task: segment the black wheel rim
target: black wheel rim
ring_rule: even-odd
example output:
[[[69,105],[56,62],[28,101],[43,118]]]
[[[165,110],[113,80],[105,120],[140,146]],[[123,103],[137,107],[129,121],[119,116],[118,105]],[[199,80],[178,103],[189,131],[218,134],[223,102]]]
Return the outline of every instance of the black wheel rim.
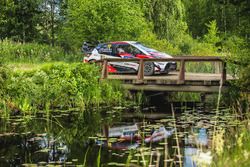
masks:
[[[153,71],[153,64],[149,63],[145,63],[144,68],[144,73],[147,74],[151,74]]]

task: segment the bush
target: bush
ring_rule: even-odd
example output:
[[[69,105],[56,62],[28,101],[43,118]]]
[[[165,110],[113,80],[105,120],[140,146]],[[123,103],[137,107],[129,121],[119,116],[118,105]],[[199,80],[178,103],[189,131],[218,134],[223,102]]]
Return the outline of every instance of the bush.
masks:
[[[81,55],[68,54],[64,53],[63,49],[59,47],[52,47],[48,45],[44,44],[32,43],[23,43],[15,42],[5,39],[7,40],[0,41],[0,58],[1,62],[26,62],[33,63],[40,62],[61,61],[81,61]]]
[[[239,80],[237,84],[240,87],[244,90],[250,91],[250,77],[249,73],[250,67],[250,58],[249,54],[250,50],[247,43],[244,39],[237,36],[231,36],[227,38],[226,37],[222,44],[223,48],[222,49],[225,54],[226,54],[228,62],[228,69],[233,72],[233,74],[239,77]]]
[[[138,39],[138,41],[142,42],[142,43],[158,50],[169,54],[172,55],[176,55],[181,53],[180,49],[176,47],[173,46],[170,42],[165,39],[157,39],[156,35],[153,33],[149,31],[145,31]]]
[[[201,42],[196,42],[191,49],[191,54],[197,56],[218,56],[222,54],[218,53],[218,49],[216,47],[209,43]]]
[[[11,76],[11,72],[10,69],[5,66],[1,64],[0,65],[0,98],[2,98],[6,93],[6,89],[5,89],[9,83],[10,81]]]
[[[120,104],[123,94],[121,91],[121,87],[117,84],[112,82],[99,82],[99,68],[93,65],[78,63],[69,64],[65,63],[56,63],[54,64],[47,64],[43,66],[39,69],[31,70],[32,71],[15,72],[12,76],[8,85],[0,88],[6,92],[4,96],[21,109],[25,106],[30,106],[24,108],[32,110],[44,109],[47,107],[53,108],[68,109],[74,107],[87,107],[91,105],[99,106],[100,104],[115,105]]]

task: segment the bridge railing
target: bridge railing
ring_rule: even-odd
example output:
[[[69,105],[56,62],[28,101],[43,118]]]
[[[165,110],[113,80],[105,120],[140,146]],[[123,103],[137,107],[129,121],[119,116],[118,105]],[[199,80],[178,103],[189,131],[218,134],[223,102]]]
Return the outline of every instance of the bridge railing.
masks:
[[[185,82],[185,73],[186,69],[185,66],[186,62],[220,62],[221,64],[222,69],[221,72],[221,82],[224,84],[226,80],[226,63],[221,57],[209,56],[179,56],[177,57],[169,58],[151,59],[153,58],[147,59],[149,58],[141,59],[135,59],[137,58],[129,59],[125,59],[113,58],[105,59],[101,60],[102,64],[102,72],[101,79],[107,79],[108,77],[109,72],[108,71],[108,63],[111,62],[137,62],[139,65],[137,76],[137,82],[139,83],[143,83],[144,77],[144,63],[147,62],[180,62],[179,72],[178,77],[178,83],[180,84],[184,84]]]

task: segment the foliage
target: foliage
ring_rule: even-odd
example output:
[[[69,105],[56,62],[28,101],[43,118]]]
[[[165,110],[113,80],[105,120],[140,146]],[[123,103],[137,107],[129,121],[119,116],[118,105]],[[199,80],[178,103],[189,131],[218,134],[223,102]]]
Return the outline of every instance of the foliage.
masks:
[[[61,108],[65,109],[75,107],[79,107],[79,104],[83,104],[86,107],[93,105],[97,106],[100,104],[119,104],[123,96],[120,87],[116,84],[109,83],[105,82],[99,82],[99,68],[93,65],[88,65],[80,63],[69,64],[63,63],[54,63],[52,64],[47,64],[43,65],[40,69],[36,69],[29,71],[17,72],[13,72],[8,85],[5,84],[1,89],[1,91],[5,91],[7,93],[2,95],[2,98],[8,99],[16,106],[20,109],[24,108],[35,111],[39,109],[45,109],[46,105],[49,104],[51,108]],[[108,98],[110,100],[105,100]]]
[[[235,75],[239,77],[239,79],[238,83],[236,83],[238,87],[240,87],[244,90],[250,90],[250,79],[249,72],[248,72],[250,68],[249,61],[250,63],[250,58],[249,54],[250,48],[249,48],[247,43],[244,39],[237,36],[230,36],[223,41],[223,52],[225,52],[227,56],[228,62],[229,64],[228,69],[232,71],[234,74]]]
[[[157,39],[157,37],[154,33],[150,32],[145,32],[138,38],[138,42],[139,41],[145,44],[146,45],[147,45],[160,51],[162,51],[172,55],[180,54],[182,52],[177,48],[179,47],[176,47],[167,40],[165,39]]]
[[[185,32],[187,28],[185,20],[184,22],[185,13],[185,9],[183,4],[181,0],[146,0],[139,2],[142,3],[146,3],[144,12],[146,16],[147,20],[148,20],[153,23],[153,30],[157,35],[160,39],[166,39],[172,41],[177,40],[177,39],[182,37],[183,33],[185,33]]]
[[[139,40],[158,49],[172,54],[211,55],[216,55],[220,52],[222,39],[237,36],[249,43],[249,29],[248,12],[249,0],[234,1],[198,0],[122,0],[118,1],[114,0],[50,0],[10,0],[8,1],[1,1],[0,5],[4,7],[0,11],[0,35],[2,40],[8,38],[15,41],[43,43],[62,46],[66,52],[73,50],[79,50],[83,40],[95,42],[117,40]]]
[[[218,56],[224,56],[228,61],[227,71],[231,72],[240,79],[236,84],[237,87],[245,90],[249,90],[250,81],[249,80],[249,20],[248,11],[249,1],[245,0],[237,1],[225,0],[146,0],[53,0],[9,0],[0,2],[0,37],[2,41],[0,43],[0,58],[2,62],[35,62],[62,61],[77,61],[81,60],[80,54],[74,55],[64,53],[73,50],[79,50],[81,44],[83,40],[92,41],[127,40],[137,40],[159,50],[173,55]],[[193,64],[188,64],[187,71],[195,71],[212,72],[213,70],[209,64],[202,64],[193,69]],[[109,88],[101,93],[107,96],[111,96]],[[62,46],[64,50],[57,46],[51,47],[46,44]],[[104,88],[109,84],[103,83]],[[10,40],[4,40],[6,37]]]
[[[221,47],[219,45],[221,41],[218,30],[217,25],[215,20],[212,21],[208,23],[210,24],[206,24],[208,32],[203,36],[203,40],[193,40],[193,44],[191,48],[190,46],[190,51],[192,55],[201,56],[218,56],[222,54],[219,52],[221,49]]]
[[[221,55],[217,52],[217,48],[212,45],[208,43],[202,42],[196,42],[196,45],[192,45],[194,46],[190,49],[191,55],[202,56],[217,56]]]
[[[68,0],[68,10],[67,20],[64,25],[65,26],[62,32],[63,36],[60,37],[62,41],[70,40],[70,43],[78,47],[80,46],[83,40],[96,42],[97,41],[123,40],[132,40],[137,38],[141,33],[143,29],[147,29],[148,26],[138,5],[131,0],[101,0],[103,1],[91,0],[86,1],[78,0]]]
[[[31,41],[36,38],[37,38],[38,32],[36,28],[36,26],[39,22],[39,10],[38,12],[39,4],[40,0],[10,0],[8,1],[0,1],[0,7],[1,5],[0,14],[0,39],[8,38],[12,38],[13,40],[20,41]]]
[[[1,5],[0,14],[0,40],[7,38],[11,39],[15,41],[28,42],[35,42],[33,41],[50,44],[54,47],[58,34],[63,18],[62,14],[64,10],[65,4],[65,0],[7,0],[9,1],[3,0],[5,1],[0,1],[0,7]]]
[[[249,119],[248,122],[247,121],[246,126],[241,127],[243,128],[238,128],[237,132],[233,133],[231,134],[235,134],[236,133],[236,135],[234,136],[227,137],[226,144],[227,147],[224,148],[224,152],[215,159],[213,166],[220,166],[218,167],[226,166],[231,167],[235,166],[239,166],[246,167],[250,165],[250,160],[249,162],[250,156],[250,139],[249,126]]]
[[[205,24],[215,19],[218,24],[218,29],[225,34],[236,34],[240,36],[246,38],[249,42],[249,35],[246,35],[250,33],[249,25],[250,27],[248,15],[249,5],[249,0],[232,1],[234,0],[219,0],[221,1],[213,0],[184,0],[186,11],[186,19],[188,24],[189,30],[195,38],[203,36],[206,32]]]
[[[250,91],[250,72],[249,74],[250,69],[250,65],[249,65],[241,71],[240,76],[239,84],[242,89],[248,91]]]
[[[143,31],[154,33],[158,39],[166,40],[186,53],[191,53],[186,51],[188,36],[191,35],[196,38],[201,38],[207,31],[206,23],[216,22],[218,31],[226,36],[237,35],[249,42],[249,34],[250,30],[249,25],[248,12],[249,0],[234,1],[222,0],[220,1],[212,0],[122,0],[118,1],[114,0],[56,0],[9,0],[0,2],[1,9],[0,12],[0,39],[10,38],[15,41],[44,43],[63,46],[66,50],[74,48],[78,48],[83,40],[93,41],[124,40],[135,40],[142,35]],[[204,40],[207,42],[215,39],[209,37]],[[182,43],[186,43],[183,47]]]
[[[4,65],[0,64],[0,97],[4,96],[6,92],[7,91],[3,88],[7,88],[5,87],[9,84],[11,76],[11,72],[9,68],[8,68]]]
[[[201,96],[200,93],[192,93],[182,92],[179,92],[170,94],[171,95],[170,98],[172,101],[181,102],[179,101],[184,102],[190,102],[190,100],[197,102],[201,101],[200,96]]]
[[[4,41],[0,41],[0,58],[1,62],[27,62],[31,63],[38,62],[61,61],[81,61],[81,55],[70,53],[68,54],[64,53],[63,49],[59,47],[52,47],[48,45],[43,44],[31,43],[25,43],[15,42],[8,40],[2,40]]]
[[[206,24],[206,25],[208,28],[208,33],[204,35],[204,41],[215,46],[220,40],[220,38],[218,36],[218,31],[217,24],[215,20],[212,21],[208,23],[210,24]]]

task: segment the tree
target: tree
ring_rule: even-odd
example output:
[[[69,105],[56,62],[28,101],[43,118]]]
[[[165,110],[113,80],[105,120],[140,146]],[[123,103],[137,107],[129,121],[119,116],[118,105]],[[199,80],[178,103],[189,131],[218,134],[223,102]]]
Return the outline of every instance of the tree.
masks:
[[[188,24],[188,28],[192,35],[196,38],[203,36],[206,32],[205,24],[213,20],[216,20],[218,27],[219,31],[225,34],[225,36],[235,34],[245,38],[249,41],[250,27],[249,15],[250,7],[250,0],[184,0],[186,11],[186,19]]]
[[[144,18],[143,19],[143,14],[138,4],[135,4],[133,0],[100,0],[102,1],[94,0],[69,0],[67,14],[61,38],[62,41],[69,41],[73,45],[79,46],[83,40],[96,42],[97,41],[122,40],[133,40],[140,36],[143,30],[148,28],[148,26]]]
[[[39,4],[40,0],[9,0],[7,1],[1,1],[0,3],[1,7],[0,12],[0,27],[1,25],[0,32],[1,38],[11,38],[14,40],[16,40],[24,42],[28,42],[33,40],[37,38],[38,36],[38,32],[36,28],[37,23],[38,25],[40,11],[39,13]]]
[[[181,0],[145,0],[144,2],[140,1],[141,3],[145,3],[147,5],[144,9],[145,15],[148,20],[153,23],[153,29],[154,31],[160,39],[166,39],[171,41],[175,41],[176,39],[181,38],[182,35],[186,33],[187,25],[186,27],[185,16],[185,11],[184,6]]]
[[[49,43],[53,46],[54,46],[57,39],[58,33],[60,29],[60,27],[65,20],[65,15],[66,15],[65,11],[67,6],[67,1],[65,0],[42,0],[40,6],[41,14],[41,18],[40,23],[38,28],[42,38],[41,39],[42,42]]]
[[[217,24],[215,20],[212,21],[208,23],[210,24],[206,24],[206,25],[208,28],[208,33],[204,35],[204,41],[208,43],[213,45],[214,47],[220,40],[220,39],[218,35],[218,31]]]

